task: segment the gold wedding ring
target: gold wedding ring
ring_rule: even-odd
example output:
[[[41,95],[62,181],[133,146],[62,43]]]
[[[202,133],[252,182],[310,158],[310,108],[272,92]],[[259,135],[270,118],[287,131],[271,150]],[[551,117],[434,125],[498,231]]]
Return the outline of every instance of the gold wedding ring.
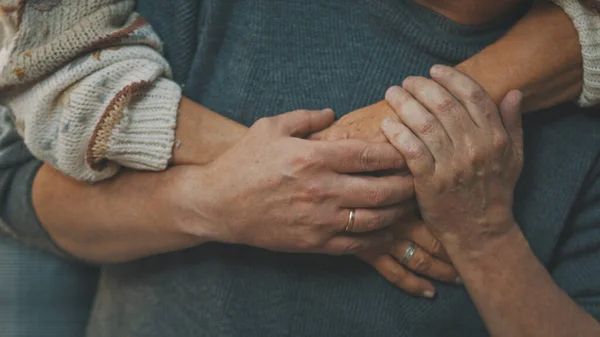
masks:
[[[351,209],[349,215],[347,224],[345,228],[346,233],[351,231],[355,221],[355,209]]]

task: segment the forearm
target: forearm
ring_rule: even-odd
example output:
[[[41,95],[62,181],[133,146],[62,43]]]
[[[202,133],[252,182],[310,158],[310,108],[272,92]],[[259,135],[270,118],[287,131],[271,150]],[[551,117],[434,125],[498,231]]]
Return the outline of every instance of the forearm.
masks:
[[[39,171],[34,181],[32,193],[32,201],[38,218],[47,232],[57,245],[70,254],[81,259],[101,263],[121,262],[156,254],[183,249],[202,243],[201,238],[183,234],[175,225],[170,216],[170,196],[167,190],[172,183],[176,172],[170,170],[159,173],[124,171],[113,179],[94,185],[81,183],[65,176],[48,165],[44,165]]]
[[[467,289],[491,335],[495,337],[518,337],[522,336],[533,337],[564,337],[568,336],[589,337],[600,335],[600,324],[591,316],[581,308],[565,293],[555,283],[547,271],[534,255],[519,228],[515,225],[514,230],[507,235],[485,244],[480,250],[462,250],[455,245],[450,245],[446,247],[454,264],[464,281]]]
[[[81,183],[65,176],[48,165],[44,165],[37,174],[34,182],[32,196],[36,214],[46,230],[57,244],[67,252],[82,259],[97,262],[120,262],[166,252],[188,248],[202,243],[206,239],[188,234],[174,222],[174,205],[181,196],[176,195],[175,185],[180,169],[176,167],[157,173],[125,170],[112,179],[92,185]],[[184,98],[180,106],[178,127],[176,133],[180,143],[174,150],[175,164],[206,164],[233,145],[245,132],[246,128]]]
[[[234,121],[220,115],[184,97],[180,104],[178,121],[175,133],[176,140],[173,152],[172,161],[173,165],[184,165],[188,164],[205,165],[211,162],[237,142],[247,131],[246,127]]]
[[[549,3],[543,3],[536,6],[503,37],[476,55],[456,67],[477,81],[489,92],[497,103],[511,90],[520,89],[524,95],[524,111],[535,111],[577,98],[582,89],[583,69],[581,47],[578,34],[571,20],[561,8]]]

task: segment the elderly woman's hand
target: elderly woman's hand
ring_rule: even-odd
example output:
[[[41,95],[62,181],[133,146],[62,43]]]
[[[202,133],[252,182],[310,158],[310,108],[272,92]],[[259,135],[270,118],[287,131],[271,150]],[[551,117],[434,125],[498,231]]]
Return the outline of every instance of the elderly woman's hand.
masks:
[[[395,116],[395,112],[387,102],[384,100],[374,104],[358,109],[345,115],[325,129],[312,135],[310,139],[317,140],[359,139],[374,142],[388,142],[381,130],[380,125],[385,118]]]
[[[515,229],[512,210],[514,189],[523,165],[523,151],[520,106],[521,94],[515,91],[510,92],[498,107],[483,88],[467,76],[449,67],[435,66],[431,72],[433,80],[417,77],[408,78],[403,84],[403,88],[395,87],[388,90],[386,97],[403,123],[390,119],[383,123],[382,129],[389,140],[403,155],[414,178],[415,191],[420,211],[429,229],[442,242],[452,258],[452,251],[470,251],[475,253],[491,240],[501,237]]]
[[[384,249],[373,250],[357,254],[360,258],[371,265],[388,281],[412,295],[430,298],[434,297],[436,291],[434,285],[429,279],[432,279],[447,283],[463,284],[457,272],[450,262],[447,254],[439,241],[433,236],[424,223],[415,213],[404,219],[398,224],[391,227],[394,235],[394,241],[391,246]]]

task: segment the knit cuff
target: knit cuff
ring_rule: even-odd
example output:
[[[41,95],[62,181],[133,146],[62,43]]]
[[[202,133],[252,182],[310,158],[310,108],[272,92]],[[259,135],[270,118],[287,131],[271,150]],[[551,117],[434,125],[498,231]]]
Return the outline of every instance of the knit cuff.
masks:
[[[116,97],[115,108],[116,113],[122,112],[122,117],[110,116],[110,112],[107,113],[108,117],[100,124],[100,128],[97,132],[98,137],[95,142],[94,154],[95,158],[103,158],[129,168],[160,171],[166,168],[171,157],[175,140],[175,132],[179,103],[181,99],[181,88],[175,83],[162,77],[144,89],[144,83],[139,84],[140,88],[136,89],[134,85],[124,90],[121,97]],[[111,128],[112,122],[114,127],[111,132],[103,132],[102,127]],[[128,90],[133,91],[130,98],[126,98]],[[102,139],[102,135],[109,135],[110,139]],[[101,146],[104,141],[106,146]]]
[[[583,107],[588,107],[600,103],[600,13],[597,11],[584,5],[582,0],[551,0],[561,7],[572,20],[574,25],[578,32],[582,51],[584,74],[582,92],[578,100],[578,104]]]

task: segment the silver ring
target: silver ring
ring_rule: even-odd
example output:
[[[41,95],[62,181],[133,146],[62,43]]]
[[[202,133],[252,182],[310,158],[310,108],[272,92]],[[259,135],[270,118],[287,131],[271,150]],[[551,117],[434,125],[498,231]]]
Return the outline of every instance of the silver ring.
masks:
[[[405,264],[409,262],[415,254],[416,252],[416,247],[415,243],[411,241],[404,254],[400,262],[403,264]]]
[[[349,215],[346,227],[345,226],[345,231],[347,232],[351,232],[350,231],[354,225],[355,219],[355,209],[351,209]]]

